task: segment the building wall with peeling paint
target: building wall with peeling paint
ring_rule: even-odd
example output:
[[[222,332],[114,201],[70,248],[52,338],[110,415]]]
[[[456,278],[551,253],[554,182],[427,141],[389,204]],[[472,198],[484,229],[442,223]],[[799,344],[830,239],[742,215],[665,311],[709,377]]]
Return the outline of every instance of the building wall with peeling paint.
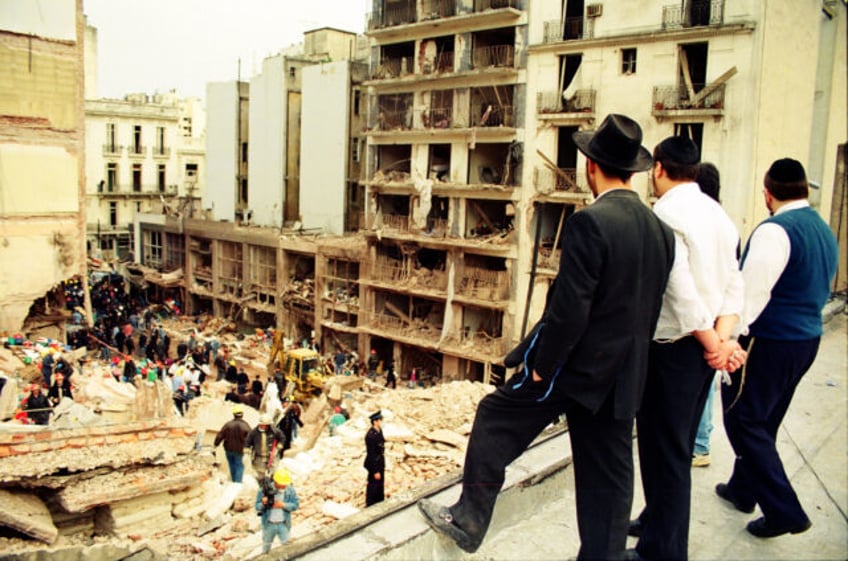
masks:
[[[26,0],[7,0],[0,14],[0,171],[0,332],[19,330],[33,302],[63,280],[85,271],[84,219],[81,203],[83,188],[83,45],[84,23],[81,0],[48,0],[37,4]]]

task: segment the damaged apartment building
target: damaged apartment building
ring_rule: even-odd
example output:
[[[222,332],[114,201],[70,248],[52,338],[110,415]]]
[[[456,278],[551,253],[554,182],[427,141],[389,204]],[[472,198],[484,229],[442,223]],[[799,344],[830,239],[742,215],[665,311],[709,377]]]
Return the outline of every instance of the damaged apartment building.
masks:
[[[188,313],[211,312],[255,325],[279,327],[297,341],[314,335],[327,353],[339,348],[365,355],[373,349],[404,378],[414,367],[424,380],[468,379],[497,383],[503,380],[502,355],[540,318],[548,290],[557,272],[567,217],[592,201],[582,158],[570,137],[574,131],[594,129],[608,113],[625,113],[640,122],[649,149],[671,134],[689,135],[722,173],[722,201],[744,240],[766,213],[757,188],[771,161],[788,155],[805,161],[810,178],[821,186],[810,201],[835,226],[844,210],[845,167],[845,5],[834,2],[773,3],[762,0],[653,0],[636,3],[571,0],[374,0],[366,20],[367,64],[331,56],[332,62],[288,63],[309,58],[309,46],[347,39],[351,54],[357,37],[334,30],[315,30],[304,54],[267,58],[262,75],[244,84],[210,84],[207,193],[203,202],[215,221],[147,215],[140,222],[139,254],[146,283],[179,296]],[[648,174],[636,174],[632,185],[649,204],[652,200]]]

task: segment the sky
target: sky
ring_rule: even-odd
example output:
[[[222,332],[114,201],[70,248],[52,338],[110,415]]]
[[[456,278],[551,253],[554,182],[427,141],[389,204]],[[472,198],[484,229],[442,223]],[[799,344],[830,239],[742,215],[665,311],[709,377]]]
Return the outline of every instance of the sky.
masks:
[[[263,59],[303,40],[303,31],[323,27],[332,27],[360,33],[364,30],[366,13],[370,8],[370,0],[82,0],[88,23],[98,29],[97,98],[119,98],[129,93],[143,92],[149,94],[174,90],[182,97],[205,97],[206,82],[234,80],[239,76],[239,59],[241,59],[241,80],[247,80],[260,71]]]

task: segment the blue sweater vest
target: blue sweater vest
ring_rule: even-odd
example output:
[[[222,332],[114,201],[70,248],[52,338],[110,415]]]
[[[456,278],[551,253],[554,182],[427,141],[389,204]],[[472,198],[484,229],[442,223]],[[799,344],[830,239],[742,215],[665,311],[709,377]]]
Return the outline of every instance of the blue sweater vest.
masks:
[[[775,223],[785,230],[790,240],[790,254],[788,263],[771,292],[770,300],[760,315],[749,328],[752,336],[778,340],[804,340],[822,336],[821,310],[830,296],[830,284],[835,274],[838,261],[838,246],[834,235],[828,226],[812,208],[806,207],[777,214],[761,223]],[[743,266],[749,248],[747,244],[742,261]]]

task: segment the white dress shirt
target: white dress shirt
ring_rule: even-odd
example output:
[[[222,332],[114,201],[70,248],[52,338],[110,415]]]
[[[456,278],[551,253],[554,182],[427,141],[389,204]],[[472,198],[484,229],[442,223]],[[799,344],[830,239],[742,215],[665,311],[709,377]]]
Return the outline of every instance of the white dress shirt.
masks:
[[[654,205],[655,214],[673,229],[675,237],[675,259],[664,296],[658,324],[654,336],[654,340],[675,340],[697,331],[713,328],[717,316],[742,315],[744,294],[743,279],[736,256],[739,239],[736,227],[718,203],[702,192],[695,182],[679,184],[666,192]]]
[[[761,314],[771,297],[771,292],[789,261],[791,245],[788,235],[782,227],[774,223],[763,223],[756,228],[749,239],[746,259],[742,270],[745,286],[744,312],[739,326],[742,334],[748,334],[748,328]],[[799,200],[787,203],[777,210],[775,214],[808,207],[808,200]]]

